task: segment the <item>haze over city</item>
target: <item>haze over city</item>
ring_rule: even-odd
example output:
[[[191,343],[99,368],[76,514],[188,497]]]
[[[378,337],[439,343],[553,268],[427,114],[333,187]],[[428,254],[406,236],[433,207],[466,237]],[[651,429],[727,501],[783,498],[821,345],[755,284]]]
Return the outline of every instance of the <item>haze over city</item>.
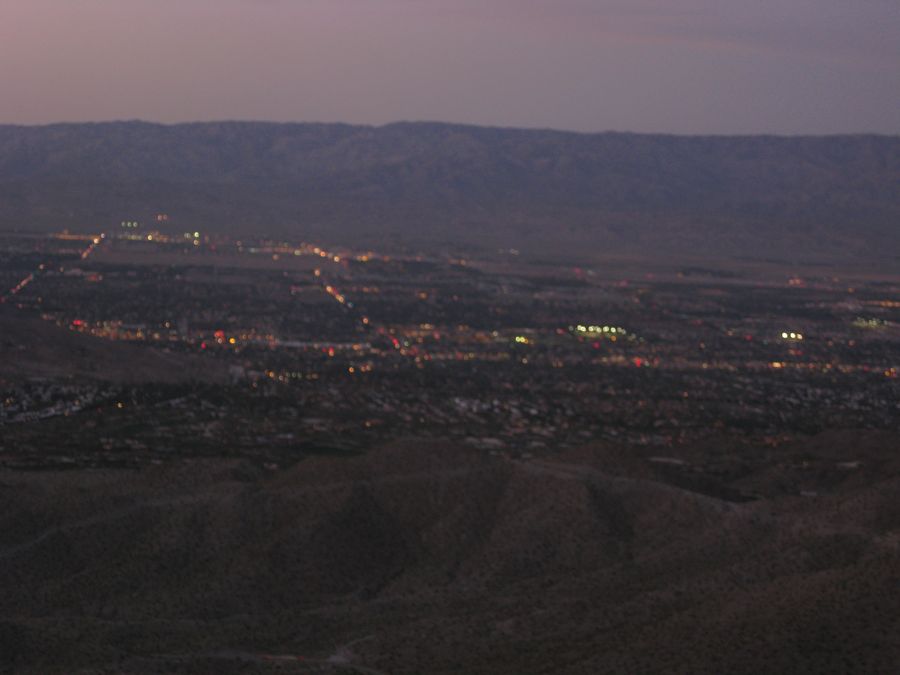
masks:
[[[900,133],[900,40],[900,5],[889,0],[805,0],[748,2],[703,0],[554,0],[424,0],[179,0],[4,0],[0,12],[0,123],[31,124],[128,119],[170,122],[235,119],[381,124],[399,120],[434,120],[485,125],[556,128],[592,132],[607,130],[701,134],[768,133],[785,134]]]

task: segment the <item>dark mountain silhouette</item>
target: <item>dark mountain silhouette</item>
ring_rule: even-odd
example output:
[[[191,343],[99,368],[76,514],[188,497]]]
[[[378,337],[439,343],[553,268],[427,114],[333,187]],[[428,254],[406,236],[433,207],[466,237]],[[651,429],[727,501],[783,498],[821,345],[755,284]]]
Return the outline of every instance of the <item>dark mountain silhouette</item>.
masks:
[[[894,254],[900,249],[900,138],[877,136],[783,137],[688,137],[610,133],[588,135],[553,131],[488,128],[429,123],[400,123],[379,127],[225,122],[168,126],[134,122],[29,127],[0,126],[0,228],[105,230],[124,219],[150,219],[157,211],[172,214],[173,224],[220,231],[323,237],[332,241],[460,242],[542,247],[550,243],[599,251],[695,252],[717,254],[815,255]]]
[[[816,499],[787,494],[746,504],[725,501],[647,477],[623,454],[599,447],[548,460],[516,461],[443,445],[399,444],[350,459],[311,458],[275,473],[227,459],[169,463],[136,471],[0,472],[0,668],[19,673],[172,672],[471,673],[729,672],[892,672],[898,659],[896,588],[898,578],[897,469],[892,439],[855,433],[844,444],[870,443],[872,470],[866,479],[831,485]],[[304,661],[266,661],[272,655]]]

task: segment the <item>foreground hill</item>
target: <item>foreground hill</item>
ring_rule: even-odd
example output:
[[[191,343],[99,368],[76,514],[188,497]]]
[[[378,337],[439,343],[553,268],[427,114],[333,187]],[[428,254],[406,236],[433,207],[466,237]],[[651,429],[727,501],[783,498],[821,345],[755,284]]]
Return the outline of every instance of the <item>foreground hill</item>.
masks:
[[[424,123],[402,123],[380,127],[310,124],[216,123],[167,126],[130,122],[29,127],[0,126],[0,228],[108,228],[124,219],[150,220],[158,211],[172,214],[172,224],[211,231],[286,233],[345,241],[420,243],[468,243],[543,248],[552,243],[565,250],[683,252],[790,257],[895,254],[900,247],[900,190],[900,138],[871,136],[797,137],[687,137],[609,133],[589,135],[538,130],[517,130]]]
[[[48,321],[26,316],[0,306],[0,383],[52,378],[70,381],[96,380],[117,383],[158,382],[164,383],[197,381],[212,382],[227,382],[227,374],[224,367],[200,361],[193,357],[125,343],[106,340],[68,330]]]
[[[896,639],[900,626],[895,594],[900,557],[896,470],[876,473],[863,483],[849,483],[817,498],[785,497],[741,504],[722,501],[636,474],[614,453],[586,450],[577,457],[519,461],[446,447],[397,446],[353,458],[314,458],[280,470],[225,459],[163,464],[139,471],[1,472],[0,484],[0,662],[21,673],[263,672],[486,674],[641,672],[744,673],[775,672],[892,672],[900,656]]]

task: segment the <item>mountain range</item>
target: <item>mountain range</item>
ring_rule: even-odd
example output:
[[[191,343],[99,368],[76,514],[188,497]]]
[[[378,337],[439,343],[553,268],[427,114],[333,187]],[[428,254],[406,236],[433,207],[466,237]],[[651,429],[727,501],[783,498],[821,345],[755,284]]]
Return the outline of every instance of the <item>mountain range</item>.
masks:
[[[234,122],[161,125],[139,122],[0,127],[0,229],[108,231],[125,219],[153,223],[158,212],[170,215],[170,226],[216,232],[316,238],[335,243],[513,246],[542,251],[551,246],[579,252],[768,256],[773,258],[896,256],[900,246],[900,137],[867,135],[811,137],[738,136],[676,136],[621,133],[582,134],[556,131],[491,128],[434,123],[399,123],[376,127],[335,124],[290,124]]]

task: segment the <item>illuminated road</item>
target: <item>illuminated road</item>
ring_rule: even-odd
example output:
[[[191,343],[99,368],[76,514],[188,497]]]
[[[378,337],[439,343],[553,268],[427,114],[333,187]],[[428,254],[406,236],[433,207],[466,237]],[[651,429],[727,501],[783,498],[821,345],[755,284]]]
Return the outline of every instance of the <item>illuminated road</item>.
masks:
[[[0,304],[4,303],[9,299],[19,293],[34,280],[37,275],[46,268],[46,264],[42,262],[38,266],[36,270],[30,273],[4,294],[0,296]],[[85,260],[96,250],[103,241],[105,234],[98,237],[94,237],[88,247],[80,253],[80,259]]]
[[[9,298],[17,294],[27,286],[34,279],[35,275],[34,273],[30,273],[15,286],[4,295],[0,297],[0,303],[5,302]]]

